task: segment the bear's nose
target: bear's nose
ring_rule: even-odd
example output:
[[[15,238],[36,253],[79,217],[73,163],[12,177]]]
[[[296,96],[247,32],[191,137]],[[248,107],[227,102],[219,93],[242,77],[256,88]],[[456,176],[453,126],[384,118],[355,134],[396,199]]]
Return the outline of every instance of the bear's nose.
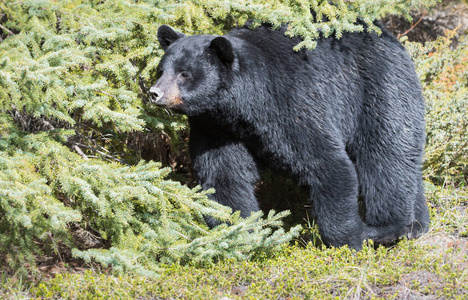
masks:
[[[157,100],[158,101],[163,97],[164,93],[163,91],[162,91],[158,88],[154,86],[152,87],[151,87],[149,91],[151,103],[152,102],[156,104],[157,104]]]

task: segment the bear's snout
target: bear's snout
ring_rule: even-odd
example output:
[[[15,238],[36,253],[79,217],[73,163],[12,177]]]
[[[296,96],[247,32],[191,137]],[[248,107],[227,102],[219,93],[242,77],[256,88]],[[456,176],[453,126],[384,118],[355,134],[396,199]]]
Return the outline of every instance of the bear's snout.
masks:
[[[158,100],[159,102],[162,98],[164,94],[164,92],[158,88],[154,86],[152,86],[149,91],[150,97],[150,101],[157,105],[158,105]]]
[[[158,79],[158,82],[150,88],[149,93],[149,99],[152,104],[162,107],[167,108],[175,108],[183,103],[181,98],[180,91],[177,85],[173,83],[168,86],[163,83],[160,83]]]

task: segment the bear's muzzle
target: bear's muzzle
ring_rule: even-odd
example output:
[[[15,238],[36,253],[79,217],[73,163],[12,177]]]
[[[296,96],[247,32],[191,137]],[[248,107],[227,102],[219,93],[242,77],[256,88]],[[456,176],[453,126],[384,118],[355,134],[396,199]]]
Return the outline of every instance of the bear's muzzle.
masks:
[[[150,101],[155,104],[158,105],[164,105],[163,103],[159,103],[157,102],[162,102],[161,99],[163,98],[164,94],[165,93],[158,88],[154,86],[152,86],[149,91],[150,97]]]

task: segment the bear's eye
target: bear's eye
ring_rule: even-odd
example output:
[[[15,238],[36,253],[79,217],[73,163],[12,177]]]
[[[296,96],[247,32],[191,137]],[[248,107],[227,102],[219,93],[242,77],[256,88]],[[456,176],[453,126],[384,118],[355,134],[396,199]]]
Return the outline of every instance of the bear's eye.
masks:
[[[190,73],[186,71],[182,71],[180,74],[180,76],[186,79],[191,77],[191,74]]]

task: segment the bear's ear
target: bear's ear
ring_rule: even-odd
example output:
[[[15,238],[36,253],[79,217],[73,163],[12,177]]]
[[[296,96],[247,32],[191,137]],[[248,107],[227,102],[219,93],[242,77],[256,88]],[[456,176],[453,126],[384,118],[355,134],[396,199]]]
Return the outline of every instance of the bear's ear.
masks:
[[[186,36],[182,33],[180,33],[175,31],[170,27],[166,25],[163,25],[158,28],[157,37],[158,35],[158,40],[161,46],[165,51],[169,46],[171,44],[178,39],[183,37]]]
[[[231,66],[234,60],[234,55],[232,46],[230,41],[223,37],[217,37],[211,41],[209,48],[213,53],[215,53],[222,63],[226,64],[227,66]]]

